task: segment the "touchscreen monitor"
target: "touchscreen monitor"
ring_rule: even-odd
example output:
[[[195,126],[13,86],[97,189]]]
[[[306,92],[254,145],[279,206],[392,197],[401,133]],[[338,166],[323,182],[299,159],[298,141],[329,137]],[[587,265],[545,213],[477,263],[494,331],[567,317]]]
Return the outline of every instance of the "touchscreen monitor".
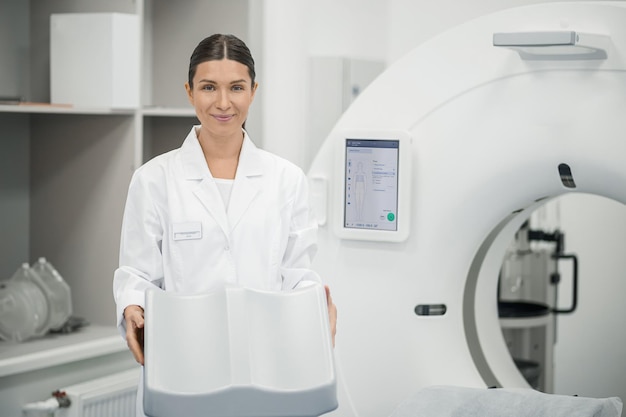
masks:
[[[387,139],[346,139],[345,159],[344,210],[344,227],[356,229],[397,231],[398,218],[398,190],[399,140]]]
[[[403,242],[408,238],[410,230],[412,144],[412,139],[408,132],[400,130],[342,130],[336,132],[337,156],[335,163],[336,182],[333,186],[334,216],[334,230],[341,239],[372,241]]]

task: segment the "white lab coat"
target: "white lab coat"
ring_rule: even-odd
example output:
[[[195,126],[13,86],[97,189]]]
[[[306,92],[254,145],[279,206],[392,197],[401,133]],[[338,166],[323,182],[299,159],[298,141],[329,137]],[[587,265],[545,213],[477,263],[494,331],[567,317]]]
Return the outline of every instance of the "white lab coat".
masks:
[[[309,209],[307,180],[301,169],[286,160],[255,147],[246,132],[227,211],[215,182],[208,168],[194,126],[180,148],[154,158],[136,171],[131,180],[124,214],[121,237],[120,264],[114,275],[114,295],[117,306],[117,322],[124,333],[123,309],[132,303],[144,307],[144,291],[155,284],[168,291],[185,292],[202,292],[230,285],[266,290],[291,290],[305,281],[320,281],[319,276],[309,268],[315,251],[317,226]]]
[[[146,163],[135,172],[130,183],[121,232],[120,263],[114,275],[114,295],[117,307],[117,324],[125,337],[124,308],[132,304],[144,307],[145,289],[156,285],[166,290],[186,293],[208,291],[228,285],[275,291],[292,289],[309,281],[321,282],[319,276],[309,268],[315,251],[317,226],[309,209],[307,180],[301,169],[288,161],[255,147],[245,131],[243,144],[227,211],[217,186],[207,166],[194,126],[180,148],[159,156]],[[138,394],[137,413],[143,415],[141,383]]]

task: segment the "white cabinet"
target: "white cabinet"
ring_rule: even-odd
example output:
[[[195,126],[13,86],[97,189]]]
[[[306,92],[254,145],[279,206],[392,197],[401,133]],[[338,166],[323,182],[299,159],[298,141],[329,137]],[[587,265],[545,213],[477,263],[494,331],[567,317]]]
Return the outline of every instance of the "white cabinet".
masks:
[[[51,103],[70,103],[77,107],[136,108],[140,105],[139,95],[140,41],[140,19],[136,14],[122,13],[53,13],[50,18],[50,69]]]

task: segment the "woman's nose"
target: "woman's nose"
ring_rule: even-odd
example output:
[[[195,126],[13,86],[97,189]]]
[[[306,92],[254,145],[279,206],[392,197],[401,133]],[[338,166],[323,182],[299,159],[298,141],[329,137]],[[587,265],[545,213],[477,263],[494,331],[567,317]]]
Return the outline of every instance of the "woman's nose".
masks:
[[[228,92],[222,91],[220,91],[218,97],[217,103],[217,107],[222,110],[226,109],[230,107],[230,98]]]

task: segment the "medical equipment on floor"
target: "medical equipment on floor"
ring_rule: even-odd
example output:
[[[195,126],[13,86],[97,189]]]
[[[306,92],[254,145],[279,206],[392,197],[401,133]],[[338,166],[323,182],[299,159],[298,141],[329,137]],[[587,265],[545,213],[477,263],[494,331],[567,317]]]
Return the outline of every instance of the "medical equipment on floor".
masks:
[[[440,385],[475,387],[529,388],[510,355],[498,321],[497,284],[502,261],[513,236],[534,210],[553,198],[571,192],[596,194],[626,203],[626,68],[626,2],[574,2],[539,4],[505,10],[470,21],[433,38],[394,63],[359,95],[328,136],[309,170],[312,200],[319,225],[319,248],[313,266],[331,287],[341,315],[336,348],[339,406],[332,417],[388,417],[399,403],[425,386]]]
[[[144,341],[145,362],[143,384],[143,401],[145,414],[152,417],[165,417],[183,414],[188,417],[205,416],[208,409],[214,415],[222,417],[315,417],[337,408],[335,369],[325,290],[320,284],[312,285],[286,292],[272,292],[232,287],[201,294],[180,294],[154,289],[148,290],[146,297]]]
[[[42,336],[52,330],[61,330],[72,314],[71,292],[70,288],[62,277],[50,262],[41,256],[31,267],[28,263],[22,264],[16,271],[10,279],[0,282],[0,339],[17,342],[21,342],[34,337]]]
[[[551,232],[530,228],[529,222],[525,222],[519,229],[506,252],[498,281],[498,315],[504,339],[517,368],[531,387],[537,390],[548,393],[554,392],[554,348],[558,316],[572,313],[577,309],[578,291],[578,256],[564,253],[565,235],[558,230]],[[567,308],[561,307],[558,297],[562,277],[559,271],[559,264],[566,261],[571,262],[571,302]]]

